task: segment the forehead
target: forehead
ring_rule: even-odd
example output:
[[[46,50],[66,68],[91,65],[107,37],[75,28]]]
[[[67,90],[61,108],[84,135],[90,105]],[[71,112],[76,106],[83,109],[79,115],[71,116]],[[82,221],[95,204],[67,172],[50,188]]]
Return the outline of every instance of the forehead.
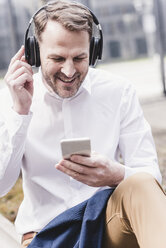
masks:
[[[39,42],[40,46],[41,55],[45,57],[47,57],[51,55],[56,55],[66,57],[70,56],[73,57],[79,56],[81,54],[89,54],[89,44],[90,46],[89,39],[89,35],[87,31],[70,31],[65,28],[60,24],[57,22],[53,21],[49,21],[42,35],[40,43]]]
[[[41,37],[42,38],[41,42],[45,42],[46,41],[48,42],[53,40],[56,42],[61,42],[62,44],[63,40],[65,44],[66,42],[66,41],[70,42],[70,40],[79,40],[80,43],[83,38],[83,41],[85,41],[89,40],[89,36],[88,32],[83,30],[84,31],[71,31],[62,26],[62,24],[61,24],[56,21],[49,20],[51,21],[48,21],[44,30]],[[66,40],[67,37],[69,40]]]

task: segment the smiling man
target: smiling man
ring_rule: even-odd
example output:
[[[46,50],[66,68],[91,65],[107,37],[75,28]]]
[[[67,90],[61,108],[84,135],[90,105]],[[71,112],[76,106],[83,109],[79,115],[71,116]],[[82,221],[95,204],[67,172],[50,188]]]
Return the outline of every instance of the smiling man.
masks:
[[[102,48],[102,34],[100,25],[96,17],[84,6],[74,2],[57,1],[48,4],[36,12],[31,20],[26,33],[25,44],[12,59],[5,77],[5,81],[8,87],[0,92],[0,147],[1,151],[0,166],[0,191],[1,197],[10,190],[22,171],[24,198],[19,210],[16,221],[16,229],[22,236],[22,247],[27,247],[31,242],[32,246],[41,231],[52,219],[62,213],[100,193],[104,194],[104,189],[108,189],[111,193],[102,217],[105,221],[101,247],[138,248],[136,247],[165,248],[166,240],[165,232],[166,228],[166,199],[165,194],[158,182],[161,182],[161,175],[158,166],[156,152],[149,124],[145,120],[138,100],[135,91],[130,83],[121,78],[101,70],[89,68],[89,65],[94,65],[101,56]],[[81,138],[90,137],[92,149],[91,157],[72,155],[69,160],[62,159],[60,144],[61,139]],[[75,243],[67,236],[66,241],[63,237],[60,242],[66,242],[69,248],[79,244],[79,239]],[[33,20],[35,27],[35,37],[28,37],[28,31]],[[33,74],[32,65],[40,66],[39,73]],[[103,201],[99,199],[96,203],[96,209],[89,209],[93,214]],[[94,25],[98,31],[98,35],[94,36]],[[66,245],[56,246],[56,239],[53,247],[67,247]],[[88,234],[97,237],[95,232]],[[99,243],[90,247],[99,247]],[[36,239],[32,240],[37,233]],[[115,192],[110,191],[113,188]]]

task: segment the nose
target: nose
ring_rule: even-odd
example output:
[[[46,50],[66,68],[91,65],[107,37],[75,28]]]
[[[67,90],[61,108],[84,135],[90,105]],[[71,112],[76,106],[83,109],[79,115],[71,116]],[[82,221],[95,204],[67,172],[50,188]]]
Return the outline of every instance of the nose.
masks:
[[[66,60],[63,64],[62,69],[61,67],[61,72],[67,76],[68,78],[72,78],[76,71],[74,63],[72,60]]]

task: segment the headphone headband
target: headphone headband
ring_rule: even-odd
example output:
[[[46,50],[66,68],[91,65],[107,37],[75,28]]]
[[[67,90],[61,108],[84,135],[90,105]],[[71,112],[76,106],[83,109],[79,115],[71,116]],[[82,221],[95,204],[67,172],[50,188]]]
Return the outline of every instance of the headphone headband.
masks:
[[[35,16],[41,11],[47,8],[48,6],[53,4],[57,2],[58,1],[51,1],[53,2],[48,2],[48,3],[37,10],[32,16],[29,22],[25,35],[25,56],[27,61],[30,65],[38,67],[39,65],[40,67],[40,55],[39,46],[35,36],[32,36],[28,38],[29,30],[31,26]],[[90,63],[88,63],[92,66],[95,66],[99,58],[100,61],[102,57],[103,43],[103,38],[102,29],[100,24],[97,18],[93,12],[86,6],[82,4],[79,5],[81,5],[87,9],[90,13],[92,15],[93,21],[95,24],[99,33],[100,38],[92,36],[90,47]],[[72,3],[78,3],[72,1]]]

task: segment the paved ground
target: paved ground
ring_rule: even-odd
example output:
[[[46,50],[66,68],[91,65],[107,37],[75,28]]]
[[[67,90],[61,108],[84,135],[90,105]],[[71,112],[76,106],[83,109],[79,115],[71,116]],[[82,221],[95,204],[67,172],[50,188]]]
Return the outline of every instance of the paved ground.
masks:
[[[117,74],[125,77],[131,81],[136,89],[138,95],[141,100],[147,101],[152,98],[157,97],[162,94],[162,84],[160,76],[160,62],[158,56],[154,56],[153,58],[147,58],[134,61],[121,62],[104,64],[105,65],[100,65],[98,66],[102,68]]]
[[[162,154],[166,154],[165,151],[166,138],[166,98],[163,93],[162,83],[160,77],[160,72],[159,61],[157,57],[152,58],[154,59],[146,59],[133,62],[128,62],[114,63],[98,66],[104,69],[128,78],[133,84],[137,92],[139,98],[146,118],[150,124],[152,128],[156,142],[157,148],[159,155],[159,160],[162,164],[161,168],[165,184],[166,186],[166,156],[164,159]],[[4,217],[0,215],[0,240],[2,248],[15,248],[19,247],[19,236],[15,234],[15,231],[13,225],[7,221]],[[0,88],[4,85],[0,82]]]
[[[157,131],[165,131],[166,133],[166,97],[162,96],[163,97],[158,96],[160,97],[155,98],[150,101],[143,104],[142,105],[144,112],[146,118],[151,125],[152,129],[152,130]]]

